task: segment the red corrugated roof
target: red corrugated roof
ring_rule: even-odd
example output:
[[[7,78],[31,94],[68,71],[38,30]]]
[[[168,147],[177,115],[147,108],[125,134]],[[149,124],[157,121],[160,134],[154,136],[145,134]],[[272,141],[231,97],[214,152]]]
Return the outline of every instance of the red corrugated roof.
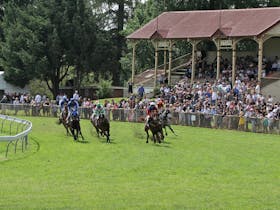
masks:
[[[211,10],[189,11],[165,12],[128,36],[126,37],[129,39],[150,39],[154,36],[164,39],[175,39],[198,38],[210,38],[219,30],[228,37],[239,37],[258,36],[276,24],[280,22],[280,7],[275,7],[271,8],[240,9],[222,10]]]

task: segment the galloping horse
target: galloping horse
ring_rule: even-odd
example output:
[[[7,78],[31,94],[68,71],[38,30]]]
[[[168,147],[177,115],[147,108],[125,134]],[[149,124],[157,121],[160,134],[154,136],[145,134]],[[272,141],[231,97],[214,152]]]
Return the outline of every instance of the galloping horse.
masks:
[[[69,129],[70,127],[70,123],[71,122],[67,121],[68,112],[68,108],[66,105],[65,107],[59,118],[59,120],[58,124],[63,124],[64,128],[65,126],[67,136],[70,135]]]
[[[91,117],[91,122],[95,128],[99,139],[100,133],[101,135],[102,136],[106,135],[106,139],[107,143],[110,143],[110,125],[108,119],[104,116],[106,115],[102,114],[97,118]]]
[[[176,136],[175,132],[171,126],[170,120],[171,118],[170,114],[171,114],[170,110],[166,109],[168,110],[163,111],[159,116],[160,120],[161,120],[162,126],[165,131],[165,135],[167,136],[167,132],[166,127],[168,127],[175,136]]]
[[[76,114],[72,114],[70,117],[70,130],[74,138],[74,140],[77,140],[78,138],[78,134],[79,136],[79,133],[82,138],[83,141],[84,139],[84,138],[82,134],[80,124],[79,116],[76,112]]]
[[[162,124],[159,118],[158,114],[154,114],[156,115],[151,116],[149,120],[149,126],[147,125],[146,124],[144,129],[147,135],[146,142],[147,143],[148,143],[149,135],[149,129],[152,132],[154,143],[159,142],[157,143],[161,143],[162,140],[164,140],[164,136],[162,128]]]

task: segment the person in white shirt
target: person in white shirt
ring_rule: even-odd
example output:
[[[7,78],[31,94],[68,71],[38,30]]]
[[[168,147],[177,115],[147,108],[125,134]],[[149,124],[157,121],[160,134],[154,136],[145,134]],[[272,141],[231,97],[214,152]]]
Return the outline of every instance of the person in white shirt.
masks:
[[[75,90],[75,91],[72,98],[77,101],[79,101],[79,95],[77,90]]]
[[[38,93],[35,97],[35,99],[34,99],[36,104],[40,104],[42,99],[41,95],[39,94]]]

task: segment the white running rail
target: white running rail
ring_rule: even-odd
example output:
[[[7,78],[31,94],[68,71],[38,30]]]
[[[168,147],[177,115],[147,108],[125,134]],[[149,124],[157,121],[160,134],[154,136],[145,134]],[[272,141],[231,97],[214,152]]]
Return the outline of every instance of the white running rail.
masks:
[[[4,126],[6,127],[8,126],[9,127],[9,131],[8,132],[10,135],[2,136],[1,134],[0,138],[0,142],[10,142],[7,144],[6,153],[6,158],[8,153],[9,147],[11,143],[15,143],[15,152],[16,154],[17,145],[18,141],[22,141],[22,152],[24,148],[24,142],[25,144],[25,149],[27,145],[28,134],[31,132],[32,128],[32,123],[29,121],[20,119],[13,117],[8,116],[0,114],[0,133],[4,132],[3,131]],[[12,130],[16,130],[16,135],[12,135]],[[7,129],[6,131],[5,129],[5,133],[7,133]],[[16,126],[16,129],[14,127],[12,126]],[[8,124],[10,125],[5,125]]]

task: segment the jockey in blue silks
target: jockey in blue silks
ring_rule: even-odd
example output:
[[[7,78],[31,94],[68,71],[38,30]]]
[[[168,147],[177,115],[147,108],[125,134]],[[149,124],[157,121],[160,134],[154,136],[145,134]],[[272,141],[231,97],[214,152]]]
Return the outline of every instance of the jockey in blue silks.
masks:
[[[65,94],[63,97],[59,102],[60,110],[62,114],[63,110],[64,112],[65,106],[68,102],[67,96]]]
[[[69,117],[74,114],[77,115],[79,115],[78,110],[79,106],[78,101],[72,98],[71,98],[67,105],[68,109],[68,115],[66,120],[68,121]]]
[[[67,97],[65,94],[62,98],[62,100],[61,98],[59,102],[60,114],[59,118],[60,120],[63,119],[63,115],[65,110],[65,106],[67,105],[68,101]]]

